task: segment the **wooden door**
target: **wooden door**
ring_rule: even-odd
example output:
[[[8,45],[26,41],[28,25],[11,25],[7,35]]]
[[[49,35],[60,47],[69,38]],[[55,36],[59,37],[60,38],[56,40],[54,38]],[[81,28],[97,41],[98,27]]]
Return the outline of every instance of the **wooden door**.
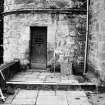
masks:
[[[47,61],[47,27],[31,27],[31,68],[33,68],[46,69]]]

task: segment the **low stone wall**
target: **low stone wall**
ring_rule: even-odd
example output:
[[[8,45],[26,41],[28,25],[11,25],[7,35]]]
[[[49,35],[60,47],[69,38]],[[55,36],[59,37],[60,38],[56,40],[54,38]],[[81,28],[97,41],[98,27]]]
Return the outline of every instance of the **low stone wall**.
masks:
[[[2,73],[2,75],[0,74],[0,82],[3,82],[4,81],[5,83],[7,81],[15,76],[19,72],[21,71],[21,67],[20,67],[20,64],[19,61],[12,61],[13,62],[5,63],[5,64],[3,64],[0,66],[0,72]],[[2,76],[2,75],[4,75]],[[4,79],[4,80],[3,79]],[[3,80],[3,81],[2,80]]]

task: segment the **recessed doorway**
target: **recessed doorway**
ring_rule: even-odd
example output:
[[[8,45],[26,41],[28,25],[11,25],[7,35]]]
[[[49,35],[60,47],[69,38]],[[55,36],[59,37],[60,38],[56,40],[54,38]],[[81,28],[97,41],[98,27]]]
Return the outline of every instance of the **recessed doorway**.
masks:
[[[30,58],[31,68],[33,68],[46,69],[47,65],[47,27],[30,27],[31,33],[31,39],[30,48],[31,46],[30,51],[31,49],[30,54],[30,56],[31,60]]]

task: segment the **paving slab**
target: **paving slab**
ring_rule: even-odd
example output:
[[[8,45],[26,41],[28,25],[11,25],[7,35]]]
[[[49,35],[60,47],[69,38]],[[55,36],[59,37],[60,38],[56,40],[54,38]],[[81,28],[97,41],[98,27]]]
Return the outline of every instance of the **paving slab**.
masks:
[[[20,76],[16,75],[15,77],[10,80],[11,81],[25,81],[25,80],[24,76]]]
[[[76,83],[77,85],[78,81],[76,80],[61,80],[61,83],[67,83],[71,84]]]
[[[18,98],[22,98],[20,97],[27,98],[31,98],[37,96],[38,91],[36,90],[20,90],[18,94],[15,96]]]
[[[47,77],[45,75],[41,75],[37,78],[41,79],[45,79]]]
[[[91,105],[88,100],[87,97],[78,97],[74,96],[76,97],[67,96],[67,99],[68,105]]]
[[[34,82],[35,80],[36,83],[40,82],[44,83],[42,82],[47,82],[50,83],[48,82],[54,83],[58,83],[69,84],[73,83],[76,84],[79,82],[74,78],[75,77],[71,75],[69,76],[62,76],[61,73],[57,73],[53,74],[55,73],[45,72],[35,72],[35,70],[32,72],[30,72],[29,70],[25,72],[22,72],[16,75],[11,81],[19,81],[30,82],[30,81]]]
[[[11,95],[9,95],[6,99],[5,103],[3,104],[11,104],[16,95],[18,94],[19,90],[18,88],[16,91],[15,89],[15,94]]]
[[[32,78],[34,76],[31,74],[26,74],[28,75],[24,75],[24,77]]]
[[[55,96],[55,91],[46,91],[40,90],[38,95],[41,96]]]
[[[35,104],[38,91],[32,90],[20,90],[18,94],[16,96],[12,102],[12,104]]]
[[[39,96],[37,100],[36,105],[68,105],[67,102],[66,97],[64,96]]]
[[[57,96],[61,95],[62,97],[62,95],[74,97],[86,97],[86,95],[84,91],[61,91],[57,90],[56,93],[56,95],[59,95]]]
[[[44,82],[52,82],[59,83],[60,82],[60,78],[49,75],[50,76],[46,76],[46,78]]]
[[[14,104],[19,105],[17,104],[21,105],[25,104],[28,105],[29,104],[30,105],[35,104],[36,99],[15,99],[14,101],[13,99],[12,105]]]
[[[0,104],[1,105],[12,105],[10,104]]]
[[[32,75],[37,76],[41,75],[40,74],[40,72],[32,72]]]

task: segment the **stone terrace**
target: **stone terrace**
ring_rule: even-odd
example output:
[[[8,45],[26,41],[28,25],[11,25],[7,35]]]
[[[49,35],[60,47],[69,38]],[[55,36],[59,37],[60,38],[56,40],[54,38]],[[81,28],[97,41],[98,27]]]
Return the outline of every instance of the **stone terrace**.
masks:
[[[50,90],[72,90],[70,89],[74,90],[79,89],[92,90],[96,88],[98,82],[97,81],[92,81],[88,80],[85,78],[81,76],[67,75],[69,76],[62,75],[62,73],[55,73],[40,71],[29,69],[26,71],[24,71],[20,72],[16,75],[10,80],[5,83],[9,86],[15,87],[13,88],[18,88],[32,90],[30,89],[36,90],[34,89]],[[94,80],[94,78],[92,79]]]

